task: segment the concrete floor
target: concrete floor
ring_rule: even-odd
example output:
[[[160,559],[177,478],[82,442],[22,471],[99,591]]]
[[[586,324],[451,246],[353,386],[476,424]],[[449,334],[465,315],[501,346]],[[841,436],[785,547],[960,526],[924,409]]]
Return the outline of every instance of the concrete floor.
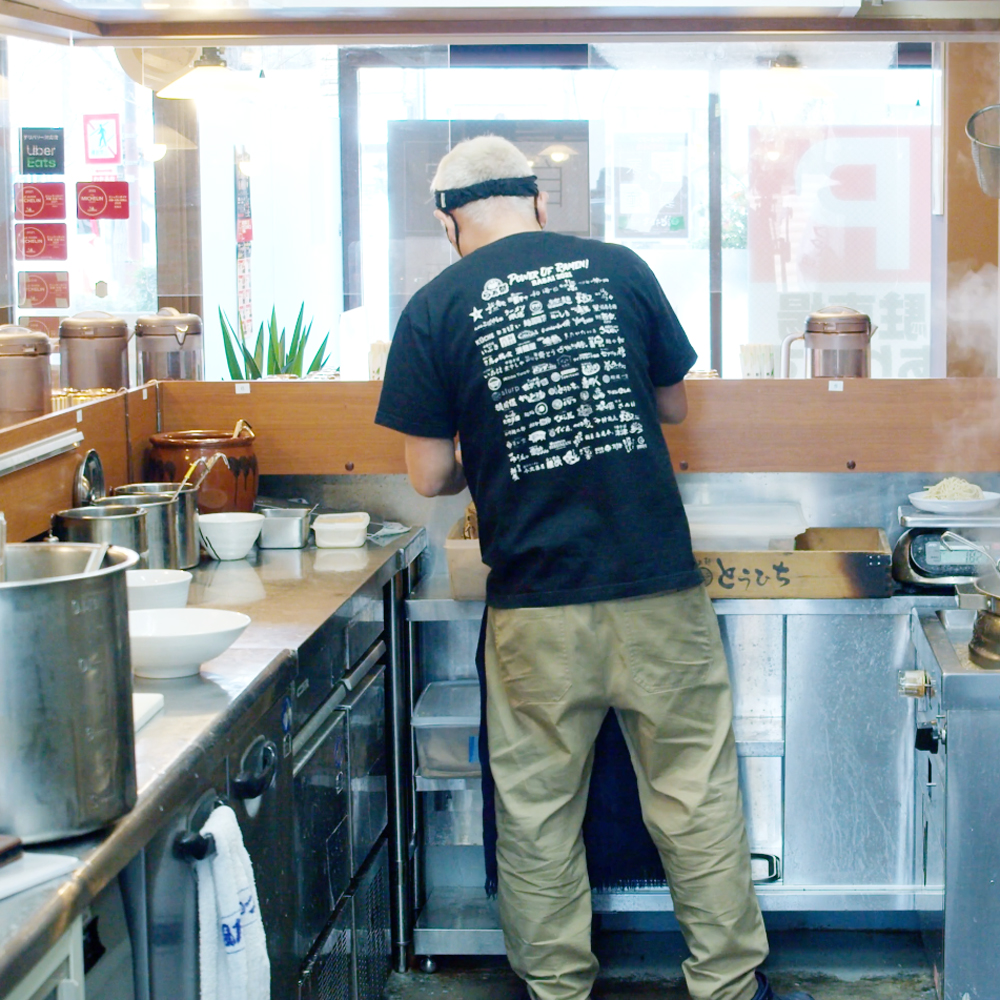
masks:
[[[917,934],[902,932],[822,931],[778,931],[770,934],[772,952],[766,969],[777,992],[799,989],[813,994],[816,1000],[935,1000],[932,971]],[[678,933],[605,932],[594,946],[603,967],[597,986],[601,1000],[688,1000],[679,966],[685,955]],[[521,984],[503,958],[479,958],[439,958],[439,970],[431,976],[417,971],[393,975],[386,992],[386,1000],[521,1000]]]

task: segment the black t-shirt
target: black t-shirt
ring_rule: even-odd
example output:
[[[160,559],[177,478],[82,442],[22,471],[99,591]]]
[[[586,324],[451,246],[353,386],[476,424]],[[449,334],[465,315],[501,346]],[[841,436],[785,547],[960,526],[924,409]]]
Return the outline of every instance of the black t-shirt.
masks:
[[[463,465],[478,514],[483,559],[491,569],[487,583],[487,603],[502,608],[581,604],[687,588],[700,582],[683,507],[656,412],[654,388],[679,383],[697,357],[648,265],[626,247],[552,233],[532,232],[509,236],[480,248],[442,272],[413,296],[400,318],[390,350],[376,422],[411,436],[460,439]]]

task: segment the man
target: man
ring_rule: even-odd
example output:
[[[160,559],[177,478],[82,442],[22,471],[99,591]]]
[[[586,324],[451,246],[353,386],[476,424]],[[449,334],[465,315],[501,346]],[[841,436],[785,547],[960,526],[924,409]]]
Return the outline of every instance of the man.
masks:
[[[688,412],[683,379],[696,356],[654,276],[638,256],[620,246],[544,232],[547,194],[539,192],[525,157],[506,139],[484,135],[460,144],[441,160],[433,184],[437,216],[461,258],[414,295],[401,316],[389,355],[377,422],[403,433],[410,482],[424,496],[458,493],[468,484],[477,506],[483,557],[488,566],[486,660],[489,754],[496,790],[500,911],[509,959],[534,1000],[587,1000],[598,968],[590,947],[591,900],[581,832],[597,735],[608,708],[616,709],[637,777],[644,820],[659,852],[690,955],[683,968],[694,1000],[778,1000],[757,968],[767,956],[767,939],[753,887],[739,792],[728,673],[716,620],[694,560],[683,508],[659,423],[680,423]]]

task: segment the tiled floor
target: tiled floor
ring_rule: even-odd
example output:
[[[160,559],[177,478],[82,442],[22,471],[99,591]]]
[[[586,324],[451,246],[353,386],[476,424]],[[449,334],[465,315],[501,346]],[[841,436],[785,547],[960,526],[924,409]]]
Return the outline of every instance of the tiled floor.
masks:
[[[772,954],[767,967],[773,984],[779,992],[794,989],[809,991],[818,1000],[931,1000],[935,996],[931,971],[917,934],[844,931],[784,931],[771,934]],[[596,947],[602,963],[602,974],[597,986],[602,1000],[689,1000],[678,967],[685,954],[678,935],[667,933],[617,933],[603,934]],[[437,972],[429,975],[417,971],[393,976],[386,993],[387,1000],[518,1000],[521,994],[520,982],[501,958],[468,959],[442,958]]]

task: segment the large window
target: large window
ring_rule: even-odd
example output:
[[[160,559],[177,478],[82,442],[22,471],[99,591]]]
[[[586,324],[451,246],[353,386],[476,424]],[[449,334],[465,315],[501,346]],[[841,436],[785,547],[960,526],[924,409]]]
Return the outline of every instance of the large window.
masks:
[[[586,65],[569,68],[470,67],[436,49],[426,66],[360,65],[357,90],[360,220],[357,250],[364,331],[387,340],[399,310],[411,292],[454,258],[434,222],[427,186],[438,158],[459,138],[489,130],[521,144],[539,176],[565,210],[552,223],[557,229],[628,245],[650,263],[699,352],[698,368],[719,367],[727,378],[741,376],[741,344],[760,343],[777,349],[785,335],[801,331],[807,314],[821,305],[846,304],[869,314],[879,329],[873,340],[873,375],[886,377],[930,375],[931,191],[935,77],[927,51],[901,68],[896,44],[825,41],[821,44],[627,44],[590,47]],[[589,203],[589,221],[570,206]],[[802,364],[793,352],[793,375]]]

